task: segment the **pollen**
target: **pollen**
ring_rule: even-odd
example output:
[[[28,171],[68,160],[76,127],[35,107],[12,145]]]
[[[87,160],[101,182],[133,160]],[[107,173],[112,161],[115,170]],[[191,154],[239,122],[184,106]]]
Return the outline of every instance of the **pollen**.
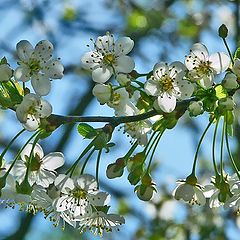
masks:
[[[116,61],[116,59],[114,55],[112,54],[108,54],[103,57],[103,62],[107,65],[113,65]]]

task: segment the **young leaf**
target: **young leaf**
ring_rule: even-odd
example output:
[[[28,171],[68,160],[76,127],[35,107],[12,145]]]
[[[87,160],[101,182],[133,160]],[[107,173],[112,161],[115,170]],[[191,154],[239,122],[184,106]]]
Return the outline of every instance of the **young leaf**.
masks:
[[[80,123],[77,128],[80,135],[86,138],[90,139],[97,135],[97,131],[91,126],[85,123]]]

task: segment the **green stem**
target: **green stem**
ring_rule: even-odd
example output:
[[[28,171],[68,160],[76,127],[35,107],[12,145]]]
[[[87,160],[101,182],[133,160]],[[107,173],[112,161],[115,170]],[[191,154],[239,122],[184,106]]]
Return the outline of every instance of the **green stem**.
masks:
[[[226,145],[228,153],[230,159],[234,169],[239,179],[240,179],[240,175],[238,167],[237,167],[233,158],[230,150],[228,138],[227,127],[227,122],[224,124],[226,124],[225,129],[225,137]]]
[[[102,150],[103,149],[99,150],[97,158],[96,167],[96,180],[98,184],[98,189],[99,187],[99,169],[101,156]]]
[[[234,64],[234,60],[231,53],[230,49],[225,38],[222,38],[225,46],[231,59],[232,64]]]
[[[138,141],[135,141],[135,142],[131,147],[124,157],[125,160],[127,160],[132,154],[137,147],[138,145]]]
[[[221,178],[223,181],[224,177],[223,169],[224,167],[223,159],[224,145],[224,141],[225,127],[225,123],[223,120],[222,134],[221,138],[221,142],[220,157],[220,166]]]
[[[149,174],[151,164],[153,159],[154,154],[161,138],[164,132],[165,131],[162,132],[159,134],[158,135],[156,139],[155,138],[156,142],[155,140],[155,145],[153,150],[148,164],[147,171]]]
[[[20,155],[23,150],[32,139],[42,131],[40,130],[36,132],[27,140],[27,141],[23,146],[18,152],[13,162],[4,176],[7,176],[12,169],[15,163],[18,159]]]
[[[92,147],[93,145],[93,140],[83,151],[78,158],[68,170],[67,169],[66,175],[70,173],[71,172],[70,176],[72,175],[75,169],[79,162],[87,153]]]
[[[80,174],[82,175],[84,172],[86,166],[90,158],[94,152],[95,150],[95,148],[93,149],[92,150],[89,154],[87,158],[85,160],[82,167]]]
[[[154,137],[157,132],[154,132],[151,136],[146,145],[143,151],[146,153],[146,152],[150,152],[149,151],[148,147],[149,149],[149,145],[151,149],[151,147],[150,143],[151,143]],[[147,151],[147,150],[148,150],[148,151]]]
[[[3,151],[0,156],[0,168],[2,165],[2,161],[4,156],[13,143],[25,130],[24,128],[23,130],[22,130],[16,134],[6,147]]]
[[[201,144],[205,136],[205,135],[207,132],[213,121],[214,120],[211,120],[204,131],[202,135],[198,144],[194,159],[193,167],[192,168],[192,173],[190,174],[195,175],[196,165],[198,155]]]
[[[219,174],[216,162],[215,153],[215,147],[217,132],[218,127],[219,123],[219,119],[217,119],[217,120],[214,132],[212,147],[212,157],[215,173],[218,177],[219,175]]]

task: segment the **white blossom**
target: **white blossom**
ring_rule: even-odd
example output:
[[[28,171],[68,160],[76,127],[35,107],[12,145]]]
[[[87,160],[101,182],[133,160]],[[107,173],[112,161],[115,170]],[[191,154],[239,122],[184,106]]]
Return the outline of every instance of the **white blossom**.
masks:
[[[194,81],[199,81],[201,85],[205,88],[209,88],[212,86],[214,79],[215,75],[225,71],[229,66],[230,62],[230,60],[229,56],[222,52],[218,52],[211,55],[209,55],[209,53],[205,45],[204,45],[200,43],[195,43],[190,50],[190,54],[186,56],[185,63],[185,64],[189,71],[188,75],[191,80]]]
[[[99,206],[104,206],[110,199],[110,195],[104,192],[98,191],[98,187],[97,182],[93,176],[86,174],[81,175],[77,178],[70,178],[62,174],[57,177],[55,181],[55,186],[61,191],[60,197],[56,201],[56,210],[59,212],[63,212],[67,210],[71,213],[76,220],[80,219],[86,215],[92,213],[92,208]]]
[[[235,74],[231,73],[228,72],[225,76],[222,83],[224,88],[228,89],[229,90],[235,89],[239,87],[239,85],[237,81],[237,76]]]
[[[125,109],[126,104],[129,102],[129,94],[126,90],[125,88],[118,88],[120,89],[113,90],[111,96],[110,100],[107,103],[107,105],[115,110],[115,114],[117,115],[117,113],[123,109]]]
[[[232,68],[233,73],[237,75],[239,78],[240,76],[240,60],[238,57],[234,62],[234,64]]]
[[[201,205],[205,205],[206,201],[206,199],[203,193],[202,186],[198,185],[200,184],[194,184],[196,185],[189,184],[184,181],[180,181],[178,186],[174,189],[173,194],[173,195],[176,200],[180,200],[180,199],[193,205],[196,204]]]
[[[146,82],[145,86],[146,94],[157,97],[156,103],[162,111],[167,112],[171,112],[175,109],[176,105],[176,99],[181,99],[182,100],[188,98],[192,95],[194,89],[193,84],[188,81],[183,79],[185,74],[186,68],[181,62],[174,62],[169,65],[163,62],[160,62],[155,65],[153,70],[153,74],[150,79]]]
[[[0,82],[2,82],[9,81],[13,74],[13,72],[11,68],[10,68],[8,64],[1,64],[0,67]]]
[[[80,219],[79,226],[80,231],[83,232],[87,229],[89,229],[95,235],[99,234],[101,236],[103,235],[103,231],[110,232],[115,229],[119,231],[118,227],[123,224],[125,223],[125,219],[121,216],[117,214],[108,214],[101,211],[96,211],[91,214],[84,217],[85,218]]]
[[[22,102],[17,106],[16,113],[18,119],[23,125],[25,129],[30,131],[34,131],[40,126],[40,122],[41,118],[45,118],[51,115],[52,111],[52,107],[50,103],[35,94],[28,93],[30,94],[25,95],[23,98]]]
[[[55,181],[56,175],[56,170],[64,164],[64,157],[62,153],[58,152],[49,153],[45,156],[42,148],[39,144],[35,144],[34,149],[32,144],[28,144],[21,153],[21,159],[17,160],[12,170],[12,174],[21,182],[22,182],[26,174],[28,166],[29,164],[28,181],[31,186],[35,183],[43,187],[47,187]],[[32,159],[30,159],[31,150],[32,152],[33,150]]]
[[[125,133],[129,134],[132,138],[138,140],[138,143],[141,145],[145,146],[147,143],[148,139],[147,134],[151,132],[152,127],[152,123],[148,120],[144,120],[132,122],[129,122],[124,124],[124,133]],[[124,108],[120,109],[116,113],[117,116],[132,116],[137,115],[141,113],[139,109],[136,107],[130,102],[127,104],[126,104]]]
[[[134,69],[135,65],[133,60],[129,56],[125,56],[133,49],[134,43],[129,37],[124,37],[120,38],[115,42],[112,34],[107,33],[106,35],[98,37],[94,45],[95,49],[92,51],[88,52],[82,56],[81,60],[84,68],[92,70],[92,77],[95,82],[100,83],[104,83],[109,80],[113,73],[115,74],[120,73],[130,73]]]
[[[96,84],[93,89],[92,92],[93,94],[101,104],[104,104],[110,101],[112,94],[112,87],[110,85],[102,84]]]
[[[226,111],[231,111],[235,108],[235,104],[233,98],[234,97],[225,97],[227,98],[223,98],[219,100],[218,101],[218,105],[224,109]]]
[[[25,82],[31,79],[31,83],[34,90],[37,94],[42,96],[46,95],[50,92],[51,86],[50,79],[61,79],[63,76],[63,72],[64,68],[60,61],[56,59],[52,59],[53,47],[52,43],[47,40],[42,40],[36,44],[35,49],[27,40],[23,40],[18,43],[16,47],[19,60],[19,66],[14,73],[15,79],[21,81]]]
[[[190,116],[197,116],[203,113],[204,111],[203,106],[203,102],[201,101],[194,101],[190,103],[188,109]]]

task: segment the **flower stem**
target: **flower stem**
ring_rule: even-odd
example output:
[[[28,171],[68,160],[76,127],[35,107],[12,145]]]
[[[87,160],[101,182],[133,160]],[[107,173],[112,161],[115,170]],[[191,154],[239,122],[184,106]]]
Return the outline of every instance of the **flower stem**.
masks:
[[[232,64],[234,64],[234,60],[231,53],[230,49],[225,38],[222,38],[225,46],[229,55],[231,59]]]
[[[103,149],[99,150],[97,158],[96,167],[96,179],[98,186],[99,189],[99,169],[101,156],[102,150]]]
[[[238,167],[236,165],[230,150],[228,138],[227,127],[227,122],[224,124],[226,124],[225,129],[225,137],[226,145],[228,153],[230,159],[234,169],[240,181],[240,175]]]
[[[202,135],[198,144],[194,159],[193,167],[192,168],[192,173],[190,174],[195,175],[196,165],[198,155],[201,144],[205,136],[205,135],[207,132],[213,121],[214,120],[211,120],[204,131]]]
[[[86,166],[89,160],[93,153],[94,153],[95,149],[92,149],[92,150],[89,154],[87,158],[85,160],[82,167],[80,174],[82,175],[84,172]],[[71,172],[71,174],[70,177],[72,174]]]
[[[131,155],[137,147],[138,145],[138,141],[135,141],[135,142],[131,147],[124,157],[125,160],[127,161],[127,160]]]
[[[69,169],[67,170],[66,175],[70,173],[70,175],[71,177],[73,173],[80,160],[83,158],[92,147],[93,145],[93,140],[83,151],[77,159]]]
[[[152,152],[150,159],[148,164],[147,171],[149,174],[151,164],[153,159],[154,154],[161,138],[164,132],[165,131],[163,131],[159,133],[155,139],[152,145],[149,150],[149,153],[151,149],[154,144],[155,144],[155,145]]]
[[[15,158],[8,170],[4,176],[7,176],[12,169],[14,165],[18,159],[20,155],[23,150],[31,140],[41,132],[41,130],[40,130],[36,132],[26,141],[26,142],[21,149],[20,149],[15,157]]]
[[[224,177],[223,169],[224,167],[223,158],[224,146],[224,142],[225,126],[225,121],[223,121],[222,132],[221,141],[220,156],[220,166],[221,178],[223,181]]]
[[[213,164],[215,172],[215,174],[219,176],[219,174],[216,162],[215,153],[215,145],[217,133],[217,131],[219,123],[219,119],[217,119],[217,120],[214,132],[212,147],[212,156]]]
[[[17,133],[5,148],[1,154],[0,157],[0,168],[2,165],[2,161],[4,156],[13,143],[25,130],[26,129],[22,129],[21,131]]]

